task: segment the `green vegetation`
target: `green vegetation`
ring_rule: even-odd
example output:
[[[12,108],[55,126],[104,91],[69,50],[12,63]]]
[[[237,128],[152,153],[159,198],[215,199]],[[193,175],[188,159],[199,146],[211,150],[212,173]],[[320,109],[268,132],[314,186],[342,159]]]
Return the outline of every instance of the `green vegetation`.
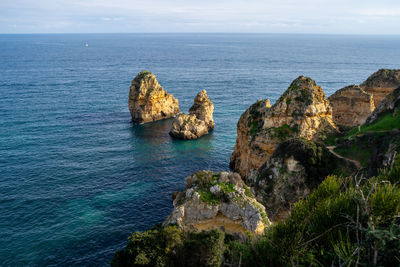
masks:
[[[145,71],[141,71],[137,76],[136,79],[140,79],[138,80],[142,79],[149,74],[151,74],[151,72],[144,70]]]
[[[358,161],[363,167],[367,167],[370,160],[371,155],[372,151],[371,152],[371,147],[366,147],[359,143],[361,142],[353,142],[347,147],[338,147],[334,149],[335,152],[344,157]]]
[[[396,129],[400,129],[400,112],[396,112],[398,113],[394,116],[390,113],[387,113],[382,116],[378,121],[369,125],[364,125],[360,127],[360,131],[358,131],[358,127],[356,127],[351,130],[347,133],[346,138],[350,138],[355,136],[369,132],[379,132],[388,131]]]
[[[204,171],[200,171],[195,174],[198,179],[196,182],[198,186],[198,192],[202,201],[209,204],[213,205],[217,205],[221,203],[221,201],[229,201],[228,193],[236,191],[233,184],[229,182],[220,182],[220,173],[214,174],[211,172]],[[219,193],[215,194],[210,192],[210,187],[217,185],[222,189]]]
[[[267,229],[264,235],[256,239],[250,238],[243,243],[219,230],[197,233],[184,233],[175,226],[163,228],[157,227],[142,233],[138,232],[132,235],[126,249],[117,252],[112,261],[112,266],[219,266],[223,265],[240,266],[352,266],[358,265],[367,266],[398,266],[400,261],[400,166],[395,166],[391,171],[383,170],[378,176],[367,179],[356,177],[345,178],[334,176],[328,176],[311,195],[295,204],[288,219],[277,223]]]
[[[252,136],[256,135],[259,131],[259,128],[258,121],[252,121],[248,124],[250,124],[250,135]]]
[[[275,128],[271,128],[271,129],[273,132],[272,137],[278,138],[280,141],[284,141],[294,136],[298,131],[298,129],[297,128],[293,128],[286,124],[282,126]]]
[[[163,228],[156,226],[150,230],[143,232],[136,232],[129,238],[129,242],[126,249],[116,252],[111,262],[111,266],[214,266],[216,267],[221,265],[224,248],[224,244],[225,234],[220,230],[213,230],[208,232],[194,233],[185,233],[175,226],[170,226]]]

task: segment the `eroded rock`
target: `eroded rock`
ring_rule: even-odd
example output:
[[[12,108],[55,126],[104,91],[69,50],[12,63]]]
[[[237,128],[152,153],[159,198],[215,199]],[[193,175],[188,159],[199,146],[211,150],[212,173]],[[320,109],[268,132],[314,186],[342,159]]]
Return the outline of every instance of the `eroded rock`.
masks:
[[[284,141],[293,137],[300,137],[311,140],[323,139],[327,133],[338,131],[332,120],[332,110],[321,87],[316,84],[311,78],[300,76],[290,86],[274,105],[270,106],[269,100],[262,100],[255,103],[242,114],[237,125],[237,138],[234,150],[231,157],[230,164],[234,171],[239,173],[246,178],[250,171],[258,168],[268,160],[280,142]]]
[[[164,223],[164,225],[172,224],[176,224],[181,228],[187,231],[197,231],[221,228],[227,233],[245,235],[247,230],[257,235],[264,233],[264,228],[269,226],[270,222],[265,212],[265,208],[261,204],[257,202],[250,190],[244,183],[238,173],[226,172],[215,173],[211,171],[200,171],[186,178],[186,188],[177,195],[173,202],[174,208],[171,214]]]
[[[129,94],[129,108],[133,122],[145,123],[164,119],[172,117],[180,112],[178,100],[171,94],[169,94],[161,87],[156,78],[155,75],[147,71],[142,71],[132,81]]]
[[[372,94],[374,99],[374,104],[376,108],[384,98],[395,89],[400,86],[400,69],[380,69],[369,77],[359,86],[368,93]]]
[[[207,133],[214,128],[214,124],[213,115],[214,106],[207,94],[206,90],[202,90],[202,91],[198,93],[194,100],[194,104],[189,111],[189,115],[182,113],[178,115],[172,123],[172,127],[170,131],[170,135],[176,138],[183,139],[194,139],[198,138]]]
[[[364,91],[363,89],[356,85],[350,85],[339,90],[329,97],[328,99],[332,107],[332,111],[333,121],[338,125],[349,126],[353,126],[362,125],[366,120],[368,116],[372,113],[375,108],[373,99],[372,95]]]

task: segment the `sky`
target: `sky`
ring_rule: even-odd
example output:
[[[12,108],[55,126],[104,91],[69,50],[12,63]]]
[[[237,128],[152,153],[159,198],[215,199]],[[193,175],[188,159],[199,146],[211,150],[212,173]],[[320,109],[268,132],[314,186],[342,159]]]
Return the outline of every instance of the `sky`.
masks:
[[[186,32],[291,33],[355,34],[400,34],[400,0],[249,0],[145,0],[141,1],[131,0],[0,0],[0,33],[89,33]]]

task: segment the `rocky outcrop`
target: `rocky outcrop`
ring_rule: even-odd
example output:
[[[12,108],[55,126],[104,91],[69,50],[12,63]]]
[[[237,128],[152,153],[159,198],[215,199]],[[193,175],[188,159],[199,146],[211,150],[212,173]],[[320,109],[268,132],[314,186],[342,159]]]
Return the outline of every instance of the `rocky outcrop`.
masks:
[[[374,104],[376,108],[382,100],[390,93],[395,89],[400,86],[400,69],[394,70],[396,69],[380,69],[369,77],[359,86],[368,93],[372,94],[374,98]]]
[[[357,85],[350,85],[339,90],[329,97],[328,99],[332,107],[332,113],[333,121],[338,125],[349,126],[353,126],[362,125],[375,108],[373,99],[372,95],[366,92]]]
[[[145,123],[173,117],[180,112],[178,100],[168,93],[161,87],[156,78],[155,75],[147,71],[142,71],[132,81],[129,94],[129,108],[133,122]]]
[[[273,221],[279,221],[288,217],[293,204],[299,200],[309,195],[325,178],[328,174],[343,174],[348,175],[357,169],[355,165],[350,161],[336,156],[329,151],[323,144],[296,138],[280,143],[270,159],[257,170],[250,173],[246,183],[254,189],[257,200],[265,206],[270,219]]]
[[[176,138],[183,139],[194,139],[198,138],[207,133],[214,128],[214,124],[213,115],[214,106],[207,94],[206,90],[203,90],[195,97],[193,106],[189,109],[189,115],[182,113],[178,115],[175,119],[172,124],[172,128],[170,131],[170,135]]]
[[[394,90],[382,100],[380,104],[374,111],[366,120],[366,124],[370,124],[376,122],[380,117],[386,113],[391,113],[394,117],[400,109],[400,87],[398,87],[398,88]]]
[[[268,160],[280,142],[284,141],[293,137],[301,137],[307,140],[312,140],[323,139],[328,133],[337,131],[336,127],[332,120],[332,110],[321,87],[316,84],[311,78],[300,76],[290,86],[274,105],[270,106],[269,100],[262,100],[255,103],[242,114],[237,125],[237,138],[234,150],[231,157],[230,164],[232,169],[242,175],[242,177],[247,177],[250,171],[258,168]]]
[[[226,172],[214,173],[211,171],[201,171],[186,178],[186,188],[175,196],[173,203],[174,208],[171,214],[164,223],[164,225],[172,224],[176,224],[182,229],[186,231],[197,231],[221,228],[226,232],[232,234],[245,235],[247,230],[257,235],[264,233],[264,228],[271,224],[265,212],[265,208],[261,204],[257,202],[250,190],[243,182],[239,174]]]

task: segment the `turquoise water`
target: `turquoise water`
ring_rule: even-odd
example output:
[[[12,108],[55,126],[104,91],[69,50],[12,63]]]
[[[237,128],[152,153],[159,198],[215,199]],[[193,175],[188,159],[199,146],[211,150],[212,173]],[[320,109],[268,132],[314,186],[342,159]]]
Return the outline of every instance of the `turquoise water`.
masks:
[[[101,35],[0,35],[0,266],[40,265],[97,266],[108,265],[115,251],[124,247],[130,234],[137,230],[144,230],[163,220],[172,209],[171,194],[184,187],[184,177],[201,169],[229,170],[229,158],[235,143],[237,121],[243,111],[256,100],[268,97],[274,102],[298,75],[312,76],[328,95],[346,85],[361,82],[379,68],[400,68],[400,36],[257,35],[213,34],[106,34]],[[174,141],[168,135],[171,119],[146,125],[132,125],[127,103],[130,81],[143,69],[154,72],[162,86],[179,99],[182,110],[187,112],[197,92],[206,89],[215,106],[215,131],[196,141]]]

